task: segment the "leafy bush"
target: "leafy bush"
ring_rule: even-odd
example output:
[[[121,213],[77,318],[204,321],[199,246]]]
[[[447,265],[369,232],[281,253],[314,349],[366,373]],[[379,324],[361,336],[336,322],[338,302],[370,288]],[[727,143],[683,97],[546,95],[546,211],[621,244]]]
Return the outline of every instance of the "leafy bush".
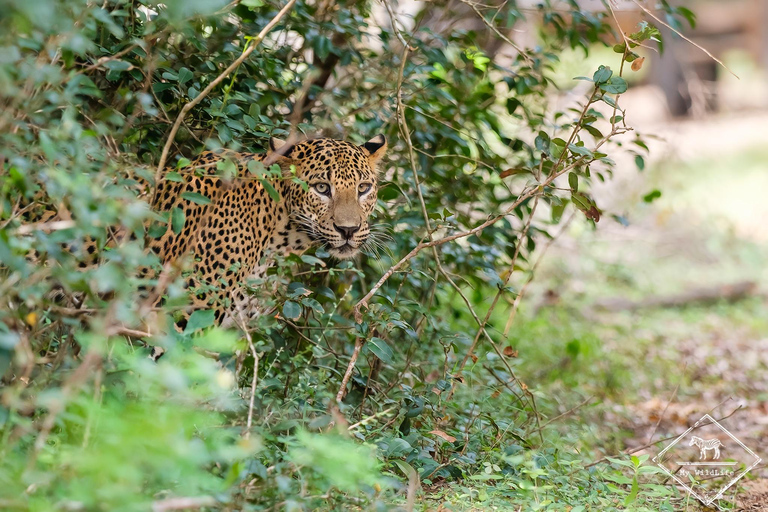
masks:
[[[561,486],[562,468],[548,468],[555,456],[545,448],[536,394],[517,378],[508,327],[536,265],[535,251],[575,211],[598,223],[602,213],[589,194],[590,181],[609,179],[613,163],[606,148],[634,153],[641,169],[646,145],[626,127],[618,96],[628,87],[622,75],[638,43],[659,36],[648,24],[617,48],[614,70],[604,65],[570,92],[582,100],[560,111],[552,79],[562,50],[615,44],[608,13],[587,11],[571,0],[564,12],[545,2],[530,12],[506,2],[498,8],[464,2],[427,3],[411,16],[392,16],[395,5],[364,2],[295,2],[263,41],[254,38],[284,6],[259,0],[225,1],[63,0],[8,1],[0,13],[0,258],[2,265],[0,323],[1,429],[0,501],[7,510],[170,510],[184,505],[235,510],[389,507],[405,488],[398,480],[416,472],[423,483],[510,478],[509,499],[524,502],[542,480],[544,496],[581,490]],[[147,208],[170,129],[189,102],[196,102],[170,143],[172,168],[207,147],[262,152],[268,137],[318,133],[361,143],[381,131],[393,142],[383,166],[376,221],[380,226],[371,254],[354,263],[329,261],[321,249],[286,258],[249,286],[261,312],[231,330],[211,329],[212,318],[203,312],[181,333],[169,328],[171,316],[186,304],[182,269],[165,281],[138,271],[158,264],[144,249],[145,225],[170,221]],[[508,36],[513,26],[527,26],[537,45],[518,51]],[[205,95],[225,69],[254,45],[259,47]],[[144,343],[169,349],[158,364],[149,361]],[[156,309],[144,290],[158,288],[167,300]],[[86,240],[98,240],[97,255],[83,249]],[[688,15],[663,4],[670,16]]]

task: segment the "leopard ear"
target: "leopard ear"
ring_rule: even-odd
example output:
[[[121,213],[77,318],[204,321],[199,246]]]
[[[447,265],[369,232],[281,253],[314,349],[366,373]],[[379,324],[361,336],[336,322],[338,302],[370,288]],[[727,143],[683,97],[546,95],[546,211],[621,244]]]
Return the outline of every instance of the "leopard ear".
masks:
[[[286,141],[284,140],[273,137],[270,137],[269,142],[270,154],[277,153],[275,156],[281,157],[285,157],[289,158],[293,149],[294,145],[286,146]]]
[[[369,155],[371,162],[375,165],[384,155],[387,148],[387,141],[385,136],[379,133],[361,146]]]

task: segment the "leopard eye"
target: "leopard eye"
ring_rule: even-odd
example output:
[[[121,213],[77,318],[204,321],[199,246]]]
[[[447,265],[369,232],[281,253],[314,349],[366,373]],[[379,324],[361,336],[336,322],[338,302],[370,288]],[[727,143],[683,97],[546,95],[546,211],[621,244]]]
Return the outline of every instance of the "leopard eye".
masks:
[[[318,183],[313,185],[314,189],[319,193],[323,195],[329,195],[330,193],[330,185],[326,183]]]
[[[372,184],[368,183],[360,183],[358,186],[358,191],[359,195],[362,195],[368,192],[372,188]]]

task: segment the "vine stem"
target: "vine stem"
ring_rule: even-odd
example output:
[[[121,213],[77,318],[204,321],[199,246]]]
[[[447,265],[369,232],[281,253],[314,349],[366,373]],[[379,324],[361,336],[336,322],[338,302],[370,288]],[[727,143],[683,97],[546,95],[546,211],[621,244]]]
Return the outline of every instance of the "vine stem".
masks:
[[[292,8],[297,0],[289,0],[285,5],[277,14],[261,31],[257,36],[250,40],[250,46],[234,61],[207,86],[203,89],[199,95],[183,106],[172,127],[162,151],[156,172],[155,181],[157,183],[165,166],[170,148],[180,127],[184,120],[185,116],[231,73],[241,65],[253,52],[268,34]]]

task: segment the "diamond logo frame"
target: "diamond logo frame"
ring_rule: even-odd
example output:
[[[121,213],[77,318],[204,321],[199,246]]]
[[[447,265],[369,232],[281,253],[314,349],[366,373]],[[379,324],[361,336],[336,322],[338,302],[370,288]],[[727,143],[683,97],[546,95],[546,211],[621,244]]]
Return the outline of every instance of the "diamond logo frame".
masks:
[[[713,506],[720,510],[724,510],[716,501],[722,499],[724,493],[763,460],[707,413],[695,424],[674,440],[652,459],[666,474],[672,478],[694,497],[707,506]],[[730,476],[724,485],[716,492],[706,493],[700,490],[694,490],[690,483],[683,480],[680,475],[685,476],[691,474],[687,467],[694,467],[694,474],[711,478]],[[691,461],[671,461],[671,455],[676,447],[695,447],[700,459]],[[692,435],[693,431],[711,425],[715,426],[719,433],[725,434],[735,445],[721,441],[716,437],[704,438]],[[733,447],[747,455],[746,460],[732,462],[719,460],[721,456],[720,450]],[[723,469],[743,463],[745,468],[739,471]],[[671,462],[678,467],[674,471],[666,466]],[[688,441],[684,446],[679,444]],[[697,467],[706,467],[703,470]],[[734,450],[729,449],[729,454]]]

